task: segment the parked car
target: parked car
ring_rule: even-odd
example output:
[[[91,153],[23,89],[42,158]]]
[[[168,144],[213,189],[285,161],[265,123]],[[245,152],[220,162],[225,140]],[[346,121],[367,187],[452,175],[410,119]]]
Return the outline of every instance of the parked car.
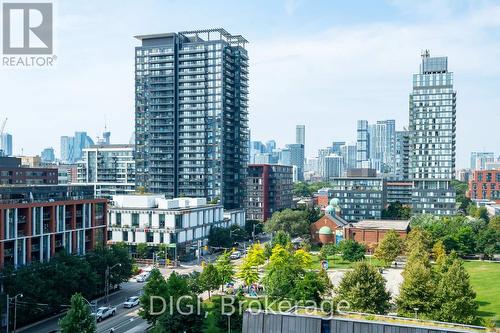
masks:
[[[138,305],[140,301],[138,296],[131,296],[133,297],[129,297],[123,304],[124,308],[130,308],[134,307]]]
[[[236,260],[237,259],[241,258],[241,252],[239,251],[235,251],[230,255],[230,259]]]
[[[106,307],[99,307],[95,313],[92,313],[93,316],[95,316],[97,322],[99,322],[107,318],[115,315],[116,313],[116,307],[110,307],[104,306]]]

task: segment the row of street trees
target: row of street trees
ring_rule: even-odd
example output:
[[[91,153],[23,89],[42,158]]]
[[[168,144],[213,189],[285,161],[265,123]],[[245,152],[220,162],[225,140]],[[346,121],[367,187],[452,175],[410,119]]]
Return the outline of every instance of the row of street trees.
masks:
[[[23,294],[22,301],[18,305],[17,321],[19,325],[30,323],[67,308],[74,293],[81,293],[84,297],[91,299],[104,294],[106,268],[119,264],[113,271],[109,278],[110,285],[113,286],[125,281],[132,275],[132,260],[125,244],[116,244],[110,247],[100,247],[82,257],[70,255],[63,251],[59,252],[48,262],[41,263],[37,262],[30,265],[16,269],[7,266],[2,272],[2,278],[5,292],[11,295]]]

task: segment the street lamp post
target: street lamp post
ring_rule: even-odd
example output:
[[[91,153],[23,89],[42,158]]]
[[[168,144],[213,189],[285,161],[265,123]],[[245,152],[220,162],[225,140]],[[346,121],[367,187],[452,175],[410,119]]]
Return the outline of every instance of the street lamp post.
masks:
[[[109,304],[109,283],[110,271],[114,268],[118,266],[121,267],[121,263],[118,263],[114,265],[110,267],[111,266],[107,266],[105,273],[105,288],[106,304],[110,305]]]
[[[9,331],[9,313],[10,301],[14,300],[14,317],[13,328],[13,332],[16,333],[17,323],[17,299],[18,297],[22,299],[23,295],[21,292],[13,297],[9,297],[8,293],[7,296],[7,308],[6,312],[7,316],[7,325],[6,332],[8,333]]]
[[[96,326],[97,324],[97,319],[96,310],[92,303],[90,303],[87,299],[82,296],[82,299],[88,304],[92,314],[93,312],[94,314],[94,322]]]

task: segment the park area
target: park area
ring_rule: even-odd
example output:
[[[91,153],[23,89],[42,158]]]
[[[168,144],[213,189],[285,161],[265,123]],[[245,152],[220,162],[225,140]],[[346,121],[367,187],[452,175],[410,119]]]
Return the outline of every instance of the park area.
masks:
[[[495,319],[497,320],[496,324],[500,327],[500,262],[472,261],[466,261],[464,265],[470,275],[470,280],[473,288],[477,294],[476,299],[479,304],[479,315],[484,318]]]

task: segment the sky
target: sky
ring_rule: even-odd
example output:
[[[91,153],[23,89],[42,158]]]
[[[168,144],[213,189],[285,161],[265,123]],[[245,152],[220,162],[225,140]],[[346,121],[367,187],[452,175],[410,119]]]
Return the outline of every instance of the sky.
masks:
[[[500,1],[465,0],[419,1],[410,0],[366,1],[307,0],[197,1],[189,0],[139,1],[55,0],[54,28],[56,61],[54,68],[8,68],[0,66],[1,109],[0,118],[8,118],[5,131],[14,135],[14,154],[39,154],[43,148],[53,147],[59,156],[60,136],[71,135],[76,131],[86,131],[94,139],[101,134],[106,122],[113,143],[129,143],[134,127],[134,47],[140,44],[135,35],[221,27],[233,34],[241,34],[249,41],[250,77],[249,115],[252,140],[276,140],[279,146],[295,142],[295,124],[304,124],[306,128],[306,156],[315,157],[318,149],[329,146],[332,141],[355,141],[357,119],[378,120],[395,119],[398,130],[408,125],[408,96],[411,91],[412,74],[418,72],[421,50],[429,49],[432,56],[449,56],[449,70],[454,72],[457,95],[457,167],[468,167],[470,151],[491,151],[500,154],[498,127],[500,120]]]

